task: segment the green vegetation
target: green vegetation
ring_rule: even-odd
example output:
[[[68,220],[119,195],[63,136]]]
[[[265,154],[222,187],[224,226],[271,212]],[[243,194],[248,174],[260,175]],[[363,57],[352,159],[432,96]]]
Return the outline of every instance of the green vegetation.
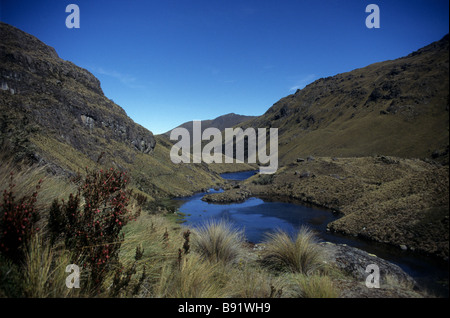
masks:
[[[335,298],[339,296],[338,289],[333,285],[333,281],[327,276],[318,274],[310,276],[300,275],[295,275],[289,278],[292,285],[292,291],[296,297],[307,298]]]

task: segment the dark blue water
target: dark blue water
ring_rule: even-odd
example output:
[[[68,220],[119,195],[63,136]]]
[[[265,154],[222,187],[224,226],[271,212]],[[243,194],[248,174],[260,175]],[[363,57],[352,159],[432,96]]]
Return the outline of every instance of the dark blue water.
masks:
[[[203,193],[201,193],[184,200],[184,203],[180,206],[179,211],[186,215],[185,220],[185,224],[189,226],[195,226],[210,220],[225,220],[233,225],[237,228],[244,230],[245,235],[247,240],[254,243],[259,243],[264,240],[265,233],[281,229],[290,233],[294,233],[303,225],[307,225],[322,234],[327,234],[326,229],[326,225],[337,217],[328,211],[321,210],[290,203],[276,202],[271,202],[265,201],[259,198],[250,198],[244,202],[240,203],[226,204],[213,204],[202,201]],[[211,189],[209,193],[219,192]]]
[[[366,251],[391,262],[399,266],[420,284],[440,297],[449,297],[448,285],[449,275],[448,263],[421,255],[384,244],[370,242],[353,237],[327,232],[327,224],[340,217],[330,211],[302,205],[298,202],[284,202],[277,200],[252,197],[241,203],[223,204],[208,203],[201,200],[205,193],[200,193],[190,197],[176,200],[180,203],[179,210],[185,215],[184,220],[186,225],[194,227],[200,225],[209,220],[225,220],[244,231],[247,240],[254,243],[260,243],[264,238],[266,233],[280,229],[290,233],[295,233],[304,224],[316,232],[320,239],[338,244],[346,244]],[[234,173],[227,177],[233,180],[245,179],[244,176],[251,176],[250,171],[240,174]],[[223,192],[211,189],[207,193]]]
[[[225,173],[220,175],[221,177],[228,180],[232,180],[241,181],[249,178],[255,174],[258,173],[258,170],[250,170],[252,171],[235,172],[229,173]]]

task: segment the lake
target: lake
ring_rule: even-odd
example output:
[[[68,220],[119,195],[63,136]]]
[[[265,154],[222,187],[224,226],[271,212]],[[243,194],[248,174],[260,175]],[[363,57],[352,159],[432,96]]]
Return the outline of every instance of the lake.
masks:
[[[355,237],[351,237],[333,233],[327,231],[327,224],[338,218],[339,216],[327,210],[310,207],[295,201],[285,201],[278,199],[252,197],[243,202],[227,204],[217,204],[205,202],[201,200],[205,193],[199,193],[186,198],[176,199],[179,206],[178,210],[184,215],[184,224],[193,227],[200,225],[206,221],[213,219],[220,219],[228,221],[236,227],[243,230],[248,241],[255,243],[260,243],[267,232],[282,229],[290,233],[295,233],[303,224],[314,230],[322,241],[326,241],[353,246],[371,253],[398,265],[421,285],[441,296],[449,297],[448,282],[448,263],[426,257],[410,251],[404,251],[396,247],[362,240]],[[253,175],[255,172],[246,171],[246,172],[220,175],[225,179],[232,180],[243,180]],[[210,189],[208,193],[220,192],[224,191]],[[446,282],[446,286],[437,282]]]
[[[259,172],[257,171],[259,170],[251,170],[249,171],[234,172],[226,173],[221,174],[222,179],[231,180],[241,181],[249,178]]]

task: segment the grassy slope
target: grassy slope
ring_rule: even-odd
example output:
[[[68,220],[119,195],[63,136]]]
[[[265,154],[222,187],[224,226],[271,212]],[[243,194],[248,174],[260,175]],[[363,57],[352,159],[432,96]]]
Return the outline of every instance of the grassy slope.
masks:
[[[88,71],[58,57],[55,51],[37,39],[17,29],[2,23],[0,26],[2,33],[0,68],[2,76],[0,80],[14,90],[0,90],[0,146],[17,160],[29,159],[47,167],[52,173],[60,175],[72,175],[78,172],[83,173],[86,167],[93,168],[119,167],[128,170],[133,178],[133,187],[154,198],[172,196],[187,195],[220,182],[220,178],[203,164],[188,164],[176,165],[171,162],[169,155],[171,144],[160,138],[155,146],[156,137],[148,130],[132,121],[121,107],[106,97],[102,92],[99,81]],[[86,116],[90,117],[91,122],[86,121]]]
[[[407,158],[429,158],[433,151],[444,151],[448,145],[449,132],[448,109],[449,95],[448,90],[449,82],[448,37],[443,39],[400,59],[382,62],[331,77],[318,80],[293,94],[282,99],[273,105],[264,115],[243,124],[248,127],[279,127],[279,146],[280,162],[285,163],[307,155],[351,157],[379,154],[397,156]],[[441,159],[448,162],[448,157]]]
[[[185,196],[205,188],[216,185],[221,182],[220,177],[206,168],[204,164],[175,164],[170,161],[170,149],[163,143],[157,143],[154,150],[151,155],[130,151],[128,147],[119,142],[111,141],[108,147],[103,148],[106,154],[97,162],[69,145],[58,141],[56,139],[38,134],[30,138],[33,143],[41,152],[46,154],[46,158],[51,162],[55,164],[71,171],[83,173],[85,167],[101,169],[111,166],[118,166],[130,172],[132,179],[132,187],[141,191],[152,198],[157,199],[169,196]],[[130,162],[124,161],[114,154],[118,153],[130,155]]]

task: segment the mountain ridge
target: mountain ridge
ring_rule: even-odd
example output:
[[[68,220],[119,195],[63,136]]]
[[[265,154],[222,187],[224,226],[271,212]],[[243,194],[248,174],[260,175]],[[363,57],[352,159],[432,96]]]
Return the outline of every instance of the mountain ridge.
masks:
[[[0,110],[0,146],[17,161],[25,160],[46,166],[50,173],[61,175],[72,176],[86,167],[94,168],[107,165],[131,171],[138,189],[154,196],[186,195],[192,192],[215,184],[216,176],[207,169],[205,165],[176,165],[169,161],[169,146],[162,143],[158,144],[152,132],[133,121],[122,108],[104,95],[98,79],[88,71],[58,57],[56,51],[36,38],[8,24],[0,23],[1,40],[0,47]]]
[[[323,156],[363,156],[379,154],[403,157],[432,158],[448,164],[448,115],[449,97],[448,90],[449,60],[448,56],[449,38],[448,34],[441,39],[398,59],[379,62],[341,74],[319,79],[292,94],[280,99],[261,116],[243,123],[242,127],[270,127],[279,129],[279,147],[280,161],[285,165],[299,157],[310,155]]]
[[[230,128],[238,125],[243,122],[252,119],[257,117],[253,116],[242,115],[233,113],[229,113],[224,115],[219,116],[213,119],[205,120],[201,120],[201,124],[202,132],[206,129],[212,127],[217,128],[222,131],[226,128]],[[188,121],[174,128],[186,128],[189,132],[192,137],[193,121]],[[172,129],[162,134],[170,138],[170,132],[174,129]]]

